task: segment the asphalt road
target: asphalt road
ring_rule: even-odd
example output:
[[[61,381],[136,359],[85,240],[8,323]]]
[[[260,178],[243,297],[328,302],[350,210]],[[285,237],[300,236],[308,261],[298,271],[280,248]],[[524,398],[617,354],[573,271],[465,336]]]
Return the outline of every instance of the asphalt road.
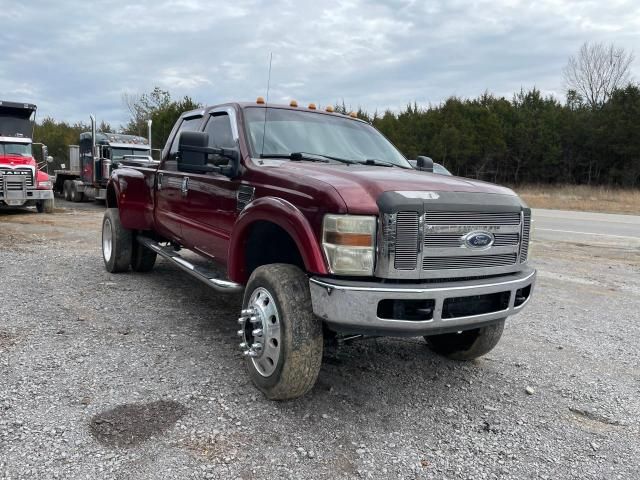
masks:
[[[162,260],[151,273],[106,273],[100,253],[101,206],[60,202],[54,216],[22,211],[0,213],[0,479],[111,479],[115,480],[234,479],[557,479],[637,479],[640,466],[640,258],[637,248],[593,235],[547,237],[544,229],[533,242],[531,260],[540,272],[532,301],[523,312],[507,320],[502,340],[494,350],[477,361],[465,363],[446,360],[430,352],[421,338],[384,338],[355,342],[326,353],[317,384],[307,396],[291,402],[269,402],[253,387],[246,374],[235,331],[240,298],[220,296]],[[620,231],[589,230],[581,222],[564,229],[569,214],[555,220],[543,211],[539,223],[545,228],[617,235]]]
[[[532,214],[534,221],[534,238],[539,241],[561,241],[594,245],[625,245],[640,247],[640,216],[556,210],[540,209],[534,209]],[[640,204],[638,208],[640,214]]]

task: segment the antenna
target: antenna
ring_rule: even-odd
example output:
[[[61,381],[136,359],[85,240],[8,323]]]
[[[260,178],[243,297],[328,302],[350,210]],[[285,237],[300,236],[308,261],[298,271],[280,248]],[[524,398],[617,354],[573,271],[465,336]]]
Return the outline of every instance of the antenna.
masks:
[[[261,153],[261,158],[264,153],[264,149],[266,133],[266,125],[268,105],[269,100],[270,82],[272,63],[273,54],[271,51],[270,56],[268,78],[266,97],[264,108],[265,110],[263,128],[263,135]]]

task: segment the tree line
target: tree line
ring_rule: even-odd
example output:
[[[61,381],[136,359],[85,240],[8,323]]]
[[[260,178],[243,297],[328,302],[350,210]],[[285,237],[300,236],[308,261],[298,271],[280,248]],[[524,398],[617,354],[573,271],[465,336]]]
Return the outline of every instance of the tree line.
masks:
[[[383,115],[369,113],[361,109],[357,111],[359,117],[370,122],[385,135],[410,159],[420,155],[428,155],[457,175],[501,183],[518,184],[522,183],[613,185],[632,187],[640,187],[640,86],[632,84],[613,90],[610,97],[596,109],[574,97],[563,104],[551,96],[543,96],[538,89],[522,90],[509,99],[486,93],[474,99],[449,98],[441,104],[422,108],[415,104],[409,105],[399,112],[386,111]],[[343,104],[337,107],[337,111],[348,111]]]

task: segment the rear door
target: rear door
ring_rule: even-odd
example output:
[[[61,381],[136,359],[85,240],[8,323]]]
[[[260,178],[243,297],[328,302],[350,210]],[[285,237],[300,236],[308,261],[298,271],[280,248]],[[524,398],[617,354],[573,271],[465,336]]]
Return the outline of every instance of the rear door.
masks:
[[[183,243],[183,232],[182,225],[185,220],[184,216],[185,210],[185,188],[188,182],[189,174],[178,171],[176,157],[178,150],[178,143],[180,132],[185,131],[195,131],[199,129],[203,118],[202,113],[182,118],[168,151],[163,159],[157,172],[156,185],[156,203],[155,218],[157,231],[165,236]]]
[[[186,196],[185,213],[186,218],[183,229],[186,245],[193,249],[222,261],[226,260],[229,244],[230,235],[237,215],[237,191],[240,183],[238,179],[232,179],[220,173],[207,173],[205,174],[189,174],[188,191]],[[204,121],[203,131],[209,134],[209,147],[238,149],[238,136],[235,110],[231,107],[222,107],[208,112]],[[221,157],[211,157],[210,162],[217,165],[227,164],[231,160]]]

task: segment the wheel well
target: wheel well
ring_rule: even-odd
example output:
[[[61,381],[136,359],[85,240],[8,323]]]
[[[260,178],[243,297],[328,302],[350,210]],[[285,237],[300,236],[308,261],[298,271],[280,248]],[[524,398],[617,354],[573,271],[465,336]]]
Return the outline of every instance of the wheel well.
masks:
[[[290,264],[300,267],[304,272],[305,268],[303,259],[293,238],[281,227],[273,223],[266,221],[257,221],[250,228],[245,245],[245,270],[247,279],[255,269],[263,265],[275,263],[281,263]]]
[[[109,208],[117,208],[117,199],[115,189],[112,185],[108,185],[107,189],[106,200],[106,207]]]

